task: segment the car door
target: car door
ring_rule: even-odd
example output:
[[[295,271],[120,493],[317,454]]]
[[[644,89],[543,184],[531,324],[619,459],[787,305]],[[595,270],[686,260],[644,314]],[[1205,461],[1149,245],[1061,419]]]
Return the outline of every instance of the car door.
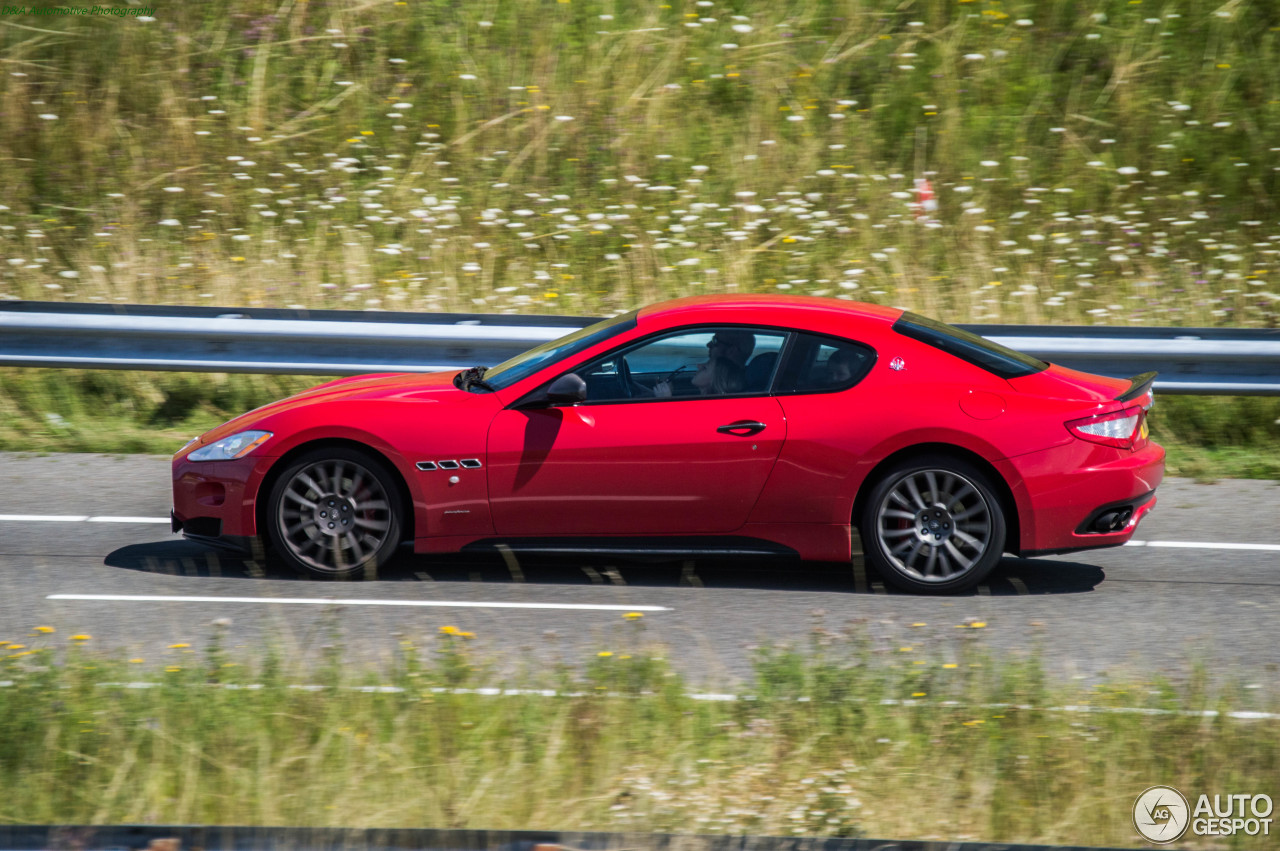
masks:
[[[491,507],[496,533],[509,536],[690,535],[732,532],[744,524],[778,456],[786,436],[786,421],[778,401],[767,394],[767,380],[751,387],[741,383],[700,390],[693,383],[715,347],[717,327],[670,331],[577,369],[588,386],[586,402],[569,405],[517,404],[494,417],[487,440]],[[744,329],[754,335],[757,352],[779,352],[787,333],[763,329]],[[671,395],[660,395],[664,382]]]
[[[854,494],[847,486],[867,447],[883,439],[886,424],[900,419],[901,415],[895,406],[882,404],[863,381],[876,362],[877,354],[873,347],[851,340],[796,331],[772,389],[788,420],[788,439],[769,482],[755,506],[753,520],[780,523],[847,524],[850,520]]]

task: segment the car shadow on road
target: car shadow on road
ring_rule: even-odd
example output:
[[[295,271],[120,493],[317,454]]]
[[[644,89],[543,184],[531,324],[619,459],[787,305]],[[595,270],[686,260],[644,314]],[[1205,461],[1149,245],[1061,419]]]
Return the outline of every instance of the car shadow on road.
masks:
[[[405,549],[375,577],[365,577],[377,582],[459,582],[696,587],[871,594],[898,594],[857,557],[851,563],[814,563],[766,558],[753,559],[625,560],[610,557],[495,554],[417,556]],[[188,540],[168,540],[125,546],[107,555],[105,565],[161,575],[268,581],[308,581],[262,555],[249,556]],[[1106,578],[1102,567],[1065,560],[1031,560],[1006,557],[982,585],[967,594],[971,596],[998,596],[1090,593]]]

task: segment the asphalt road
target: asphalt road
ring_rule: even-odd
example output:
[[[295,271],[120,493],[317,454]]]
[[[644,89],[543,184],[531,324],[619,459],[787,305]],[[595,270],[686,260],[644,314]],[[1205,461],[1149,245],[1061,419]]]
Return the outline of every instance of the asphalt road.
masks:
[[[960,597],[916,597],[889,592],[860,566],[755,562],[615,563],[589,559],[522,559],[511,566],[499,558],[428,558],[405,553],[377,580],[339,585],[306,580],[169,534],[168,459],[148,456],[0,455],[0,641],[63,643],[73,634],[90,634],[95,648],[164,665],[206,642],[217,620],[229,619],[229,645],[254,649],[273,643],[303,661],[325,645],[340,644],[351,659],[389,660],[401,641],[428,642],[447,624],[476,634],[475,648],[514,669],[561,660],[581,662],[604,650],[625,652],[638,634],[667,646],[670,660],[704,690],[733,690],[749,672],[753,646],[778,642],[807,643],[816,625],[836,632],[854,624],[887,653],[904,647],[950,655],[960,640],[979,640],[997,654],[1039,651],[1050,674],[1062,678],[1182,678],[1199,664],[1220,682],[1269,687],[1280,678],[1280,483],[1225,480],[1213,485],[1170,479],[1159,490],[1159,507],[1141,525],[1134,546],[1033,560],[1006,559],[983,588]],[[222,599],[210,600],[66,599],[65,595]],[[623,614],[650,607],[639,622],[627,622]],[[31,637],[35,626],[54,627],[51,635]],[[348,602],[311,605],[328,597]]]

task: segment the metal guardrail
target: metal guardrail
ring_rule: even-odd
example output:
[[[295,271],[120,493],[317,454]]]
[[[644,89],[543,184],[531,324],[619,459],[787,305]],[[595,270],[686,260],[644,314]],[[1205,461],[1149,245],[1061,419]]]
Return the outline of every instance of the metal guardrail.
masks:
[[[958,842],[848,838],[531,831],[305,828],[221,826],[86,826],[0,825],[0,851],[124,851],[131,848],[152,851],[383,851],[629,851],[1103,851],[1107,849],[968,841]]]
[[[35,302],[0,302],[0,366],[344,375],[378,372],[426,372],[495,363],[594,321],[587,317],[514,316],[483,314],[439,314],[91,305]],[[1160,372],[1155,388],[1162,393],[1216,395],[1280,395],[1280,329],[1061,327],[965,325],[966,329],[1050,362],[1099,374],[1124,377],[1151,370]]]

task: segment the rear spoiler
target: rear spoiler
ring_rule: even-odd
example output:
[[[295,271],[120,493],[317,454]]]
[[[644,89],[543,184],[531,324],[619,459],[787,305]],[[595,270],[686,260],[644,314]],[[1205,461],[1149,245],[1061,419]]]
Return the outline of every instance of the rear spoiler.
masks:
[[[1151,371],[1130,378],[1130,387],[1123,393],[1116,397],[1114,401],[1127,402],[1145,395],[1150,392],[1154,381],[1158,373]]]

